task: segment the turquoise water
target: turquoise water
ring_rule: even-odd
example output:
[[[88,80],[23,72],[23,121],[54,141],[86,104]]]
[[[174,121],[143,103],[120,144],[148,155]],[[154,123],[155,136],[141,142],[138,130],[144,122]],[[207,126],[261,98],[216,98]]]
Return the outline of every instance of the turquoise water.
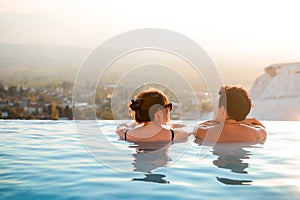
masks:
[[[165,198],[176,199],[272,199],[300,199],[300,159],[299,142],[300,122],[264,122],[268,130],[268,138],[264,144],[221,144],[213,146],[204,146],[194,140],[192,135],[186,143],[159,146],[154,152],[153,147],[132,144],[118,140],[118,136],[114,132],[117,122],[107,121],[99,121],[98,123],[104,133],[109,145],[118,150],[104,149],[98,136],[89,135],[89,139],[95,142],[87,144],[82,136],[78,134],[74,121],[0,121],[0,199],[161,199]],[[185,122],[191,127],[196,123],[193,122]],[[86,121],[82,124],[89,126],[90,121]],[[95,126],[92,122],[90,126]],[[90,133],[87,128],[86,133]]]

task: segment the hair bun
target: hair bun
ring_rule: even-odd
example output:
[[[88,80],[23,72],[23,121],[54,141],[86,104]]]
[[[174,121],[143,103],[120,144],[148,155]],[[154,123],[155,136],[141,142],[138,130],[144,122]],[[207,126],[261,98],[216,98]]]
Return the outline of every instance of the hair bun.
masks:
[[[132,99],[131,102],[130,106],[131,110],[135,111],[139,109],[140,105],[137,100]]]

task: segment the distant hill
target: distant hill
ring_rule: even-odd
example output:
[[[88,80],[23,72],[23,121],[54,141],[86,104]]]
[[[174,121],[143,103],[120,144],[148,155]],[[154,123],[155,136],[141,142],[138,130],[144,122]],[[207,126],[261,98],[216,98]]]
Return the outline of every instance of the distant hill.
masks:
[[[1,75],[0,80],[7,82],[36,81],[46,81],[69,80],[73,80],[80,65],[85,58],[88,54],[90,50],[88,49],[76,47],[52,46],[32,44],[6,44],[0,43],[0,73]]]
[[[269,120],[300,120],[300,63],[283,63],[279,64],[275,64],[265,68],[265,73],[257,78],[252,87],[250,91],[252,97],[254,102],[254,108],[250,115],[256,116],[262,119]]]
[[[76,47],[54,46],[34,44],[8,44],[0,43],[0,81],[16,84],[20,83],[37,84],[45,84],[58,82],[68,80],[73,82],[81,65],[88,56],[92,49]],[[198,90],[206,90],[205,80],[199,75],[190,70],[192,67],[177,58],[171,62],[174,57],[160,51],[157,52],[149,51],[125,56],[124,59],[113,64],[106,71],[103,78],[104,82],[111,84],[116,82],[124,77],[125,81],[121,84],[128,85],[132,85],[138,83],[142,85],[145,82],[154,81],[160,83],[168,82],[178,89],[182,89],[187,88],[187,83],[191,84]],[[90,78],[102,66],[98,66],[98,61],[90,70],[83,72],[84,81],[91,81]],[[157,63],[161,64],[170,65],[170,68],[153,66],[143,67],[133,70],[132,67],[147,63]],[[205,79],[210,78],[214,78],[213,74],[212,77],[204,77]],[[181,75],[185,75],[183,80]],[[221,85],[216,85],[217,89]],[[107,49],[108,53],[111,50]]]

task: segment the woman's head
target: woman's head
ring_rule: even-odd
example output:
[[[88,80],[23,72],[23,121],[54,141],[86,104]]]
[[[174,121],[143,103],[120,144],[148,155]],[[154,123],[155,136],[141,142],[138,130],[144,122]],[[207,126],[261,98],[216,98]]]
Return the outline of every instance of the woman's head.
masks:
[[[252,106],[250,97],[247,91],[244,89],[240,87],[235,87],[225,86],[224,88],[223,86],[219,92],[220,97],[219,100],[219,107],[223,106],[226,110],[226,112],[228,117],[237,120],[235,121],[240,121],[244,120],[250,111]]]
[[[144,90],[137,95],[136,98],[129,103],[129,108],[130,106],[131,111],[133,111],[134,119],[139,123],[154,121],[155,119],[156,114],[158,111],[162,112],[163,116],[161,116],[165,119],[160,119],[165,122],[169,121],[169,112],[172,108],[172,104],[169,103],[168,100],[167,96],[157,89],[153,88],[151,88],[147,90]]]

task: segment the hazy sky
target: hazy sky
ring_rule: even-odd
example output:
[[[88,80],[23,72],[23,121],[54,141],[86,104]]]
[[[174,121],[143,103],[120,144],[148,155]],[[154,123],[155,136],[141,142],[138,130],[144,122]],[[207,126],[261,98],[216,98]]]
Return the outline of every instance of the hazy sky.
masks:
[[[193,1],[185,0],[178,1],[170,0],[153,0],[149,1],[135,0],[120,1],[112,0],[102,1],[94,0],[0,0],[0,43],[31,43],[88,47],[92,49],[96,47],[104,41],[113,36],[129,30],[143,28],[158,28],[169,29],[183,34],[192,39],[205,49],[216,64],[225,75],[227,69],[238,69],[243,68],[243,72],[249,71],[250,75],[262,72],[262,68],[269,64],[281,62],[293,62],[300,61],[300,28],[299,24],[300,14],[300,2],[296,0],[292,1],[286,0],[277,1],[261,0],[242,1],[238,0],[202,1],[197,0]]]

